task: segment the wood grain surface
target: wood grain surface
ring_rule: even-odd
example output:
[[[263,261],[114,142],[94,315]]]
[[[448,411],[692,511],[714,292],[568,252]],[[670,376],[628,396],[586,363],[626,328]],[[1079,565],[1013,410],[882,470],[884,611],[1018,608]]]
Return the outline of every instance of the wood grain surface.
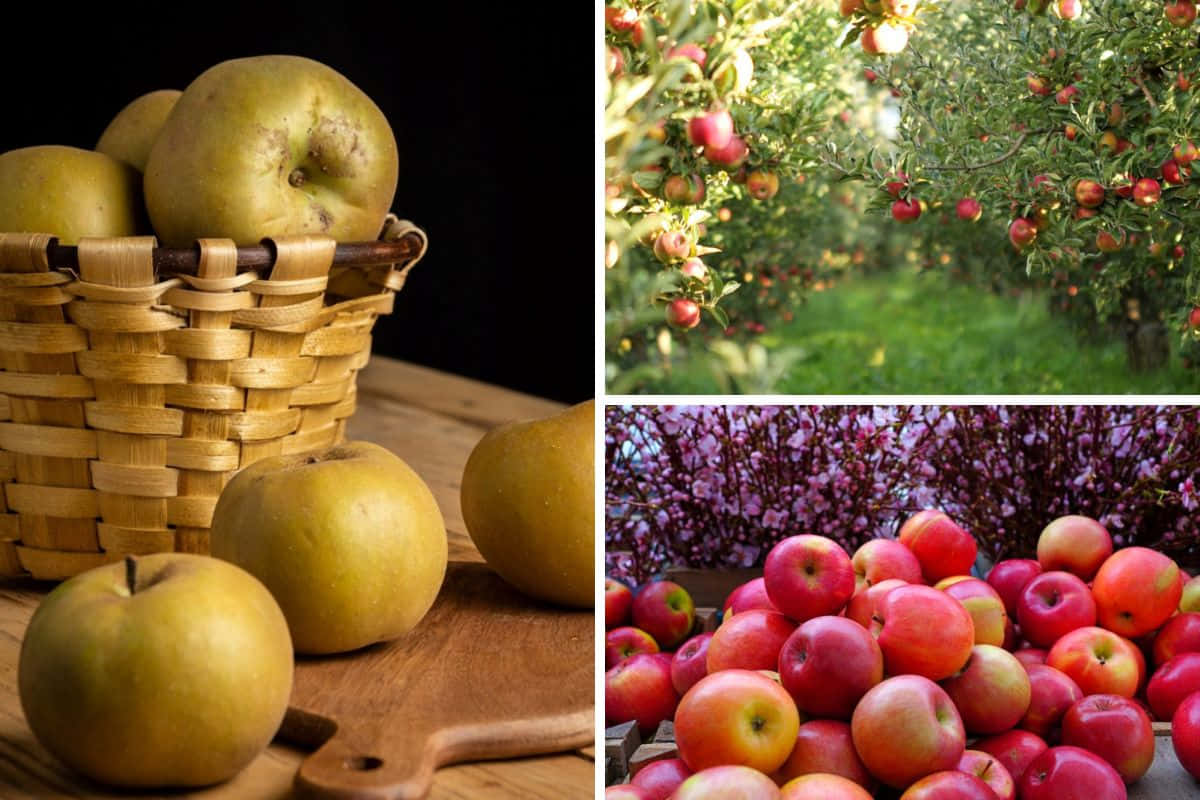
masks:
[[[560,404],[376,356],[358,378],[358,409],[348,427],[349,438],[371,440],[391,449],[417,470],[431,487],[446,520],[452,561],[483,561],[469,539],[460,513],[458,493],[462,469],[472,448],[487,429],[511,420],[545,415],[561,408]],[[44,798],[112,798],[128,796],[108,791],[69,772],[34,741],[20,708],[16,687],[16,670],[21,638],[30,616],[49,585],[26,582],[0,583],[0,800]],[[547,756],[481,761],[448,766],[435,772],[429,797],[435,800],[580,800],[594,796],[594,752],[589,748]],[[201,791],[165,795],[174,798],[202,798],[206,800],[275,800],[295,797],[292,785],[299,767],[312,750],[277,740],[232,781]],[[585,642],[590,663],[594,646],[591,638]],[[161,796],[139,792],[138,798]]]

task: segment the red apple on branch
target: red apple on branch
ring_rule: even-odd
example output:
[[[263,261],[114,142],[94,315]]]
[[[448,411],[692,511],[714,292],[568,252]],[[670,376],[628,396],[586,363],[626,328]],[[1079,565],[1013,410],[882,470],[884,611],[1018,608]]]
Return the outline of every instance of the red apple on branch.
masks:
[[[1183,28],[1190,27],[1197,17],[1197,10],[1193,0],[1169,0],[1164,7],[1164,15],[1170,24],[1176,27]]]
[[[704,146],[704,157],[713,164],[731,169],[739,168],[746,160],[749,152],[747,144],[741,136],[733,135],[724,147]]]
[[[978,200],[968,197],[960,199],[956,205],[956,214],[959,219],[973,222],[980,220],[982,213],[982,207]]]
[[[1143,207],[1149,207],[1158,203],[1161,197],[1161,187],[1157,180],[1150,178],[1142,178],[1135,182],[1133,188],[1133,200],[1136,205]]]
[[[1009,238],[1014,248],[1019,251],[1023,250],[1035,240],[1037,235],[1037,228],[1033,221],[1026,218],[1017,218],[1010,223],[1009,232]]]
[[[1102,758],[1082,748],[1071,746],[1061,746],[1048,749],[1033,760],[1018,783],[1018,793],[1022,800],[1128,800],[1124,782],[1114,768]]]
[[[671,327],[681,330],[689,330],[699,326],[701,311],[699,305],[689,298],[676,298],[667,304],[665,311],[666,321]]]
[[[893,202],[891,209],[891,216],[898,222],[905,224],[909,224],[914,222],[920,217],[922,209],[919,201],[913,198],[906,199],[899,199]]]
[[[719,149],[726,147],[734,134],[734,127],[732,117],[728,110],[715,110],[705,113],[701,113],[689,120],[687,131],[690,142],[695,146],[708,147]]]
[[[869,26],[862,32],[861,45],[864,52],[874,55],[886,55],[899,53],[906,47],[908,40],[908,30],[902,25],[885,22]]]
[[[1104,189],[1097,181],[1086,179],[1081,179],[1076,184],[1074,193],[1077,203],[1081,206],[1088,208],[1096,208],[1103,204],[1105,193]]]

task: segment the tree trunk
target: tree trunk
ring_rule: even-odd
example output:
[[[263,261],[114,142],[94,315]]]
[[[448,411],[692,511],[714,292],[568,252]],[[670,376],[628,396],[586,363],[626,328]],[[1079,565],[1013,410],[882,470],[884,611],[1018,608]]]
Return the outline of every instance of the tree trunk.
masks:
[[[1131,371],[1138,372],[1149,371],[1163,367],[1169,359],[1170,349],[1166,326],[1157,321],[1139,321],[1129,323],[1126,334],[1127,363]]]

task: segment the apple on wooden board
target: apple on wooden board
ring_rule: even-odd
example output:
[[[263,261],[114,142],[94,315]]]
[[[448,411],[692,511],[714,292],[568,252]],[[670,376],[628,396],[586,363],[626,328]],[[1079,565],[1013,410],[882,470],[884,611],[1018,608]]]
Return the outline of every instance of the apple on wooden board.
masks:
[[[694,623],[694,605],[691,597],[685,589],[675,582],[663,580],[642,585],[634,596],[633,609],[633,624],[654,637],[662,650],[672,650],[690,634]]]
[[[82,236],[132,236],[147,232],[140,181],[136,169],[106,154],[65,146],[48,145],[22,148],[0,154],[0,232],[50,234],[58,237],[61,245],[76,245]]]
[[[780,800],[780,791],[774,782],[760,771],[742,765],[719,765],[696,772],[680,785],[670,800]]]
[[[1099,756],[1079,747],[1064,745],[1047,749],[1032,760],[1018,784],[1018,792],[1022,800],[1127,800],[1126,787],[1119,774],[1109,763]]]
[[[525,594],[552,603],[581,608],[593,608],[595,575],[594,474],[594,441],[595,403],[592,399],[545,418],[507,424],[489,431],[474,448],[463,470],[460,507],[471,539],[492,569]]]
[[[782,785],[800,776],[817,773],[838,775],[853,781],[869,792],[875,790],[876,782],[863,764],[854,747],[850,723],[838,720],[814,719],[802,723],[799,727],[794,747],[784,764],[773,776]]]
[[[607,727],[635,720],[643,736],[649,736],[662,721],[671,719],[680,700],[672,684],[670,672],[671,655],[664,653],[635,654],[606,671],[604,685],[604,707]]]
[[[615,579],[606,577],[604,585],[605,599],[605,621],[606,629],[612,629],[627,625],[631,619],[631,612],[633,597],[633,593],[629,586]]]
[[[715,632],[708,646],[707,659],[707,672],[711,674],[725,669],[776,670],[780,663],[780,650],[796,628],[795,624],[779,612],[760,609],[751,609],[735,615],[724,621]]]
[[[675,734],[679,755],[691,769],[698,771],[724,764],[743,765],[769,774],[783,765],[794,745],[800,722],[799,714],[792,699],[779,683],[757,671],[732,669],[710,674],[694,685],[681,699],[675,715]]]
[[[248,466],[232,478],[215,505],[211,533],[211,554],[247,569],[268,587],[284,611],[297,652],[313,654],[344,652],[398,637],[415,627],[434,603],[446,572],[448,546],[444,521],[430,489],[406,463],[382,446],[367,442],[347,442],[319,451],[265,458]]]
[[[1062,744],[1080,747],[1103,758],[1115,768],[1126,784],[1134,783],[1148,771],[1154,759],[1155,749],[1154,734],[1150,718],[1137,702],[1117,695],[1097,694],[1083,698],[1071,706],[1062,719]]]
[[[819,798],[829,800],[872,800],[871,794],[861,786],[853,781],[842,776],[831,774],[813,773],[796,777],[780,787],[780,800],[815,800]]]
[[[257,244],[263,237],[320,232],[344,241],[377,239],[396,190],[399,157],[394,135],[382,111],[360,89],[331,67],[306,58],[282,54],[227,60],[208,69],[187,86],[166,119],[147,159],[144,182],[146,205],[156,234],[165,246],[189,246],[200,237],[229,237],[240,245]]]
[[[178,90],[157,90],[143,95],[133,100],[116,115],[102,133],[95,147],[96,151],[104,153],[128,164],[140,172],[144,172],[150,151],[167,117],[182,93]]]
[[[610,669],[631,656],[641,653],[659,653],[659,648],[652,636],[646,632],[631,626],[623,626],[608,631],[605,636],[605,668]]]
[[[696,683],[708,674],[707,661],[708,649],[714,634],[709,631],[692,637],[679,647],[672,656],[671,673],[673,685],[681,696]]]
[[[285,617],[267,589],[249,573],[224,561],[196,554],[163,553],[126,559],[79,574],[53,589],[36,609],[22,640],[17,679],[22,710],[37,740],[71,768],[101,783],[124,787],[196,787],[224,781],[240,771],[268,745],[282,722],[292,687],[293,655]]]
[[[951,699],[941,687],[924,677],[906,674],[888,678],[868,691],[856,707],[851,722],[852,738],[857,752],[870,773],[885,785],[900,789],[931,773],[955,768],[965,748],[965,733],[960,716]]]
[[[1177,708],[1172,718],[1172,738],[1173,748],[1178,760],[1185,770],[1193,776],[1196,780],[1200,780],[1200,692],[1195,692],[1187,697]]]

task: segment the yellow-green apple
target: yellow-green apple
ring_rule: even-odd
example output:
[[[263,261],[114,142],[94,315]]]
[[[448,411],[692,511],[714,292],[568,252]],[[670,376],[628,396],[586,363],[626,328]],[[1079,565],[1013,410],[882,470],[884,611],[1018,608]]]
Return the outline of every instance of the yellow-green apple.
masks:
[[[1016,800],[1016,788],[1014,780],[1008,771],[996,757],[981,750],[966,749],[956,768],[960,771],[973,775],[983,781],[992,791],[998,800]]]
[[[670,800],[780,800],[780,792],[778,786],[762,772],[749,767],[738,765],[718,765],[698,771],[680,785]]]
[[[849,720],[857,703],[867,691],[883,679],[884,661],[879,645],[867,630],[854,621],[839,616],[821,616],[806,621],[787,638],[778,654],[778,670],[783,687],[790,693],[802,713],[815,717]]]
[[[1040,754],[1030,763],[1023,776],[1018,781],[1018,794],[1022,800],[1126,800],[1127,793],[1125,785],[1117,771],[1104,759],[1084,749],[1068,745],[1049,748]]]
[[[1071,706],[1062,719],[1062,744],[1080,747],[1101,757],[1114,767],[1124,782],[1130,784],[1138,780],[1149,770],[1155,756],[1155,738],[1150,718],[1138,703],[1122,696],[1107,694],[1097,694],[1083,698]]]
[[[855,552],[851,560],[856,575],[856,592],[888,579],[898,579],[910,583],[922,583],[921,567],[912,551],[897,541],[892,539],[876,538],[863,543]]]
[[[1200,576],[1195,576],[1186,581],[1181,590],[1181,594],[1178,609],[1180,613],[1195,612],[1200,612]]]
[[[629,586],[622,582],[612,578],[606,577],[604,586],[605,594],[605,621],[606,629],[611,629],[627,625],[631,620],[631,614],[633,594]]]
[[[1179,705],[1171,721],[1171,731],[1173,748],[1180,765],[1196,779],[1200,781],[1200,692],[1191,694]]]
[[[102,133],[94,149],[111,156],[131,166],[140,172],[144,171],[153,144],[164,122],[181,94],[180,90],[156,90],[143,95],[133,100],[116,115]]]
[[[1009,773],[1015,782],[1019,782],[1030,762],[1047,749],[1047,744],[1041,737],[1028,731],[1017,729],[979,740],[973,745],[974,749],[993,755],[997,760]]]
[[[760,609],[751,609],[726,619],[715,632],[709,644],[706,665],[709,674],[728,669],[774,670],[778,667],[780,651],[784,643],[797,627],[790,620],[779,612]]]
[[[708,649],[714,634],[709,631],[692,637],[679,647],[672,656],[671,673],[673,685],[681,696],[697,682],[707,674],[707,659]]]
[[[593,608],[595,578],[594,471],[593,467],[595,404],[591,399],[545,418],[507,424],[491,430],[476,444],[464,468],[461,489],[461,511],[471,539],[491,567],[509,583],[530,596],[553,603],[582,608]]]
[[[448,546],[444,521],[431,490],[407,464],[385,448],[368,442],[347,442],[323,450],[265,458],[243,469],[226,486],[215,505],[211,533],[211,553],[246,569],[264,583],[282,607],[297,652],[313,654],[343,652],[397,637],[415,627],[433,604],[445,575]]]
[[[1156,718],[1165,721],[1170,719],[1181,702],[1189,695],[1200,690],[1200,653],[1190,652],[1177,655],[1156,669],[1146,686],[1146,698]]]
[[[989,786],[977,776],[961,771],[955,768],[930,774],[913,783],[901,795],[900,800],[996,800],[996,796]]]
[[[877,636],[881,624],[878,618],[878,606],[881,600],[893,589],[910,584],[898,579],[887,579],[854,594],[847,605],[846,612],[846,617],[856,622],[868,630],[872,635]]]
[[[669,758],[652,762],[641,767],[631,778],[631,784],[647,791],[649,800],[667,800],[685,780],[693,774],[680,758]]]
[[[1168,556],[1146,547],[1128,547],[1116,552],[1103,563],[1092,582],[1092,591],[1097,607],[1097,618],[1100,625],[1127,638],[1136,638],[1157,629],[1177,610],[1182,591],[1178,578],[1178,566]]]
[[[731,591],[724,603],[722,609],[725,617],[755,608],[777,611],[766,592],[764,577],[758,577],[740,585]]]
[[[0,154],[0,232],[48,233],[57,236],[61,244],[75,245],[82,236],[132,236],[146,231],[139,174],[132,167],[105,154],[66,146],[47,145],[16,149]]]
[[[156,234],[168,246],[189,246],[200,237],[226,237],[241,245],[255,244],[265,237],[318,232],[345,241],[377,239],[396,190],[398,171],[397,145],[386,117],[369,97],[340,73],[321,63],[297,56],[270,55],[229,60],[209,68],[185,88],[155,139],[144,172],[145,203]]]
[[[636,720],[640,732],[645,737],[654,732],[662,721],[671,719],[680,700],[671,682],[670,670],[671,656],[665,653],[636,654],[608,670],[605,675],[605,707],[606,727]]]
[[[813,773],[794,778],[780,788],[780,800],[871,800],[871,794],[857,783],[842,776],[831,774]]]
[[[966,731],[975,735],[991,735],[1013,728],[1025,715],[1030,705],[1031,695],[1031,680],[1025,669],[1011,653],[997,646],[977,643],[972,649],[968,660],[961,670],[941,682],[942,687],[954,702]]]
[[[610,669],[628,658],[641,653],[653,654],[661,651],[651,635],[635,627],[629,626],[623,626],[608,631],[605,636],[605,669]]]
[[[672,650],[690,635],[694,622],[694,604],[690,595],[683,587],[672,581],[662,580],[643,585],[634,596],[632,611],[634,625],[650,634],[663,650]]]
[[[620,784],[606,787],[605,791],[604,800],[651,800],[650,794],[646,789],[629,784]]]
[[[23,636],[16,679],[22,710],[37,741],[69,767],[101,783],[134,788],[203,786],[231,778],[266,748],[281,724],[292,687],[293,655],[286,621],[276,601],[256,578],[232,564],[200,555],[167,553],[135,557],[84,572],[57,586],[38,606]]]
[[[774,776],[781,785],[803,775],[818,773],[839,775],[854,782],[869,792],[874,790],[876,782],[863,764],[854,747],[850,724],[839,720],[813,719],[800,724],[794,747],[787,760]]]
[[[1076,183],[1074,191],[1076,202],[1084,208],[1096,208],[1103,204],[1105,193],[1104,189],[1098,182],[1088,179],[1081,179]]]
[[[1070,707],[1084,696],[1083,692],[1075,681],[1060,670],[1042,663],[1028,666],[1027,670],[1031,688],[1031,698],[1027,712],[1020,721],[1019,727],[1046,739],[1060,724],[1062,717]]]
[[[1036,664],[1044,664],[1048,653],[1047,649],[1031,647],[1023,647],[1013,651],[1013,655],[1026,667]]]
[[[1200,652],[1200,613],[1194,612],[1179,613],[1167,621],[1155,636],[1152,648],[1152,659],[1156,667],[1161,665],[1178,654],[1189,652]]]
[[[984,581],[977,578],[963,576],[962,580],[946,579],[935,587],[961,603],[971,616],[974,629],[975,643],[1002,646],[1005,642],[1008,618],[1003,601],[994,588]]]
[[[1095,625],[1097,618],[1097,605],[1092,592],[1082,580],[1073,574],[1062,571],[1053,571],[1040,574],[1029,582],[1021,593],[1018,603],[1018,623],[1025,639],[1038,647],[1049,648],[1063,635],[1075,629]]]
[[[887,593],[878,604],[876,616],[881,626],[876,638],[883,653],[886,673],[893,676],[908,673],[924,676],[931,680],[940,680],[956,673],[966,664],[974,642],[973,621],[962,604],[938,590],[922,585],[904,585],[896,588]]]
[[[732,669],[710,674],[694,685],[681,700],[674,719],[676,742],[680,756],[691,769],[699,771],[720,765],[740,765],[771,774],[784,763],[794,745],[800,722],[800,716],[791,697],[780,684],[757,671]]]
[[[1133,698],[1141,684],[1145,670],[1144,657],[1136,645],[1118,634],[1106,629],[1092,626],[1075,629],[1062,637],[1050,648],[1045,665],[1058,669],[1073,679],[1085,695],[1111,693]]]
[[[1016,620],[1018,600],[1022,591],[1029,582],[1042,572],[1041,564],[1035,559],[1005,559],[996,563],[988,573],[986,580],[1000,595],[1005,605],[1006,612],[1011,619]]]
[[[734,127],[732,117],[728,110],[718,109],[698,114],[689,120],[687,128],[688,138],[693,145],[703,147],[710,147],[719,150],[727,146],[734,133]]]
[[[931,773],[954,768],[965,749],[965,732],[958,712],[950,698],[942,688],[928,679],[917,675],[898,675],[885,680],[868,691],[855,709],[851,722],[852,736],[855,748],[868,771],[883,784],[900,789]]]
[[[913,552],[921,566],[923,576],[927,582],[934,583],[949,576],[969,574],[977,555],[977,545],[972,537],[943,512],[927,508],[910,517],[899,530],[898,540]]]
[[[803,534],[783,539],[770,550],[764,562],[764,581],[769,598],[780,611],[798,623],[814,617],[840,613],[853,593],[855,586],[855,573],[850,557],[838,543],[824,536]]]
[[[1092,580],[1099,568],[1113,554],[1113,543],[1109,532],[1096,520],[1080,515],[1067,515],[1054,520],[1045,527],[1039,536],[1036,549],[1038,561],[1044,571],[1068,571],[1086,582]]]

